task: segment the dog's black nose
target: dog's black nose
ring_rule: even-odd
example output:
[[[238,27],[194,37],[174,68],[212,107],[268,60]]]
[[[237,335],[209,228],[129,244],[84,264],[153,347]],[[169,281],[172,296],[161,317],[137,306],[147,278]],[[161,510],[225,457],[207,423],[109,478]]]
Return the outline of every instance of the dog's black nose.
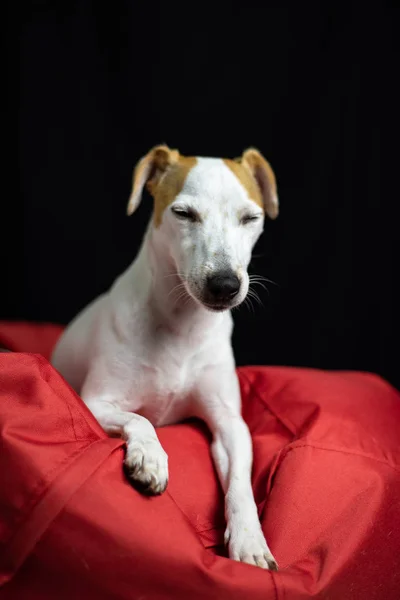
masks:
[[[221,271],[216,274],[209,276],[207,280],[207,287],[208,291],[216,300],[225,301],[234,298],[238,294],[240,287],[240,279],[231,271]]]

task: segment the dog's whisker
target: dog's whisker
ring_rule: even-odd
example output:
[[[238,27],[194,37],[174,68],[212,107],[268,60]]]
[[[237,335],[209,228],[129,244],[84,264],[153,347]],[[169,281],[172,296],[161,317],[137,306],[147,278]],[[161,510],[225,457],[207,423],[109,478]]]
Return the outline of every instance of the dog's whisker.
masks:
[[[249,310],[253,315],[255,312],[254,307],[250,297],[247,297],[248,307],[249,305]]]
[[[249,275],[249,280],[250,282],[263,281],[269,283],[270,283],[279,287],[279,284],[276,282],[266,277],[259,275],[255,275],[257,274],[253,275]]]
[[[183,273],[175,272],[176,273],[171,273],[163,276],[163,278],[176,277],[183,278],[184,276],[184,274]]]
[[[269,296],[270,294],[270,292],[268,288],[262,283],[258,281],[253,281],[255,282],[251,282],[252,284],[261,286],[268,294]]]
[[[183,306],[186,306],[192,299],[190,295],[188,294],[186,294],[186,298],[185,298]]]
[[[251,300],[251,294],[248,293],[244,301],[244,303],[246,307],[251,312],[254,314],[254,307]]]
[[[253,282],[254,285],[259,285],[261,287],[269,294],[270,292],[267,286],[260,282]]]
[[[260,279],[262,280],[273,281],[263,275],[261,275],[256,273],[252,273],[254,274],[249,274],[249,278],[256,279]]]
[[[261,306],[263,306],[263,304],[260,298],[256,292],[254,290],[250,289],[249,288],[248,295],[251,299],[252,298],[257,301],[257,303]]]
[[[182,289],[184,290],[180,290],[178,294],[173,300],[172,306],[174,306],[175,307],[181,300],[187,296],[187,294],[186,290]]]
[[[182,290],[178,297],[175,299],[174,306],[180,302],[183,299],[188,296],[186,290]]]
[[[253,290],[251,290],[251,296],[257,301],[259,305],[263,306],[263,303],[261,299],[257,293]]]
[[[179,284],[179,286],[175,286],[181,288],[179,294],[175,299],[173,306],[175,306],[184,299],[183,306],[186,306],[188,302],[189,302],[191,297],[188,293],[184,284]]]
[[[185,288],[185,284],[182,282],[180,283],[179,283],[171,289],[169,293],[168,294],[167,298],[169,298],[171,295],[172,294],[183,288]]]

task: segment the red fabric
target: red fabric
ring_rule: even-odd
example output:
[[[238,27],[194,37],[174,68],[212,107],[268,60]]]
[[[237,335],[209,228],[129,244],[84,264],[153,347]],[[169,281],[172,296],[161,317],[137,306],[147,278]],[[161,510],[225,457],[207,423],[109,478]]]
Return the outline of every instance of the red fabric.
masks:
[[[0,343],[10,350],[28,353],[37,353],[41,354],[47,358],[49,357],[54,346],[63,329],[61,326],[52,324],[37,324],[21,322],[0,322]]]
[[[0,326],[0,342],[24,353],[0,354],[0,600],[61,599],[198,600],[205,598],[223,600],[300,600],[304,598],[343,600],[397,600],[400,596],[400,400],[398,393],[377,376],[358,373],[330,373],[303,369],[252,367],[239,369],[245,417],[254,439],[253,486],[265,534],[281,568],[276,574],[235,562],[223,556],[223,500],[210,457],[208,432],[196,422],[158,429],[159,438],[169,455],[170,483],[166,493],[156,498],[143,497],[130,486],[122,473],[123,446],[120,440],[107,438],[86,407],[46,360],[61,328],[19,324]]]

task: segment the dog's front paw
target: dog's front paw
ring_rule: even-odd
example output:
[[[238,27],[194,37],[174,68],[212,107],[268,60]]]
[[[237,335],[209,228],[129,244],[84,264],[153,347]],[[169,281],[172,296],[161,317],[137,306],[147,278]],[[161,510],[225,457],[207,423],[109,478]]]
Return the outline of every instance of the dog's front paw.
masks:
[[[228,546],[230,559],[261,567],[260,568],[278,571],[278,565],[271,552],[267,544],[260,526],[250,528],[245,526],[241,526],[232,528],[228,527],[225,533],[225,542]]]
[[[150,439],[135,440],[128,444],[124,465],[125,470],[128,476],[134,483],[139,490],[148,495],[155,495],[160,494],[165,491],[168,483],[168,458],[158,439],[148,438]]]

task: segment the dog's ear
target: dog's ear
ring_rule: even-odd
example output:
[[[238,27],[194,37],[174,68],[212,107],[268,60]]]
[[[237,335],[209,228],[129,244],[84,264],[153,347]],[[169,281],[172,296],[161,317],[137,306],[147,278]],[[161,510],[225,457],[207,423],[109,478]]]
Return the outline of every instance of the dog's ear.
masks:
[[[133,174],[132,189],[127,208],[127,213],[129,217],[136,209],[140,203],[144,186],[147,184],[150,192],[161,176],[168,168],[172,164],[178,161],[180,153],[176,150],[172,150],[166,145],[158,145],[150,150],[145,156],[140,159],[135,168]]]
[[[249,170],[255,179],[261,192],[265,212],[271,219],[275,219],[278,215],[279,211],[279,202],[277,192],[276,178],[272,169],[268,162],[256,148],[248,148],[238,160],[243,166]]]

